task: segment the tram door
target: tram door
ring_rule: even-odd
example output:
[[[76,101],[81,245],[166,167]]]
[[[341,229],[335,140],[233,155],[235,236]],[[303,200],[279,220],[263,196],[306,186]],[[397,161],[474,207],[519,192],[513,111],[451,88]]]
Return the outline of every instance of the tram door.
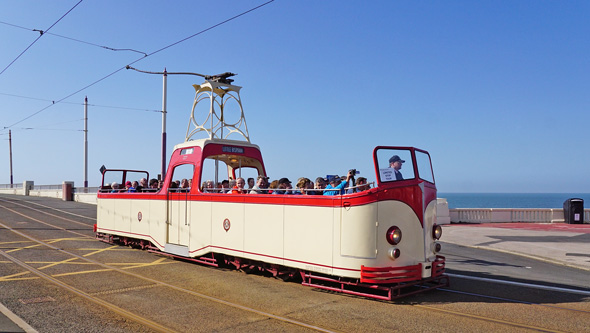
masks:
[[[183,187],[182,183],[184,180],[188,181],[190,186],[193,168],[194,165],[186,164],[178,166],[174,169],[173,180],[179,180],[181,183],[179,187],[169,188],[167,196],[168,207],[168,236],[167,243],[188,246],[190,237],[190,206],[188,203],[190,188]]]

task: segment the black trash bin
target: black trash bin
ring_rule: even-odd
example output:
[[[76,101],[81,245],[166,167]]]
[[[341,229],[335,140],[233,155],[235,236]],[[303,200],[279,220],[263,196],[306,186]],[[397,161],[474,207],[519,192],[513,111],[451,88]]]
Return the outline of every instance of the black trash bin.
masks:
[[[564,215],[564,219],[565,223],[572,224],[580,224],[584,223],[584,200],[579,198],[570,198],[565,201],[563,205]]]

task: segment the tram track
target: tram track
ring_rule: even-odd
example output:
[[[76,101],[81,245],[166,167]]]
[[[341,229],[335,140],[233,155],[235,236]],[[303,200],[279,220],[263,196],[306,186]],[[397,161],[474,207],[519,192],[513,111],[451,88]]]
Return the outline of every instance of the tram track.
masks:
[[[329,330],[313,325],[249,307],[167,283],[125,270],[108,264],[102,263],[55,246],[49,243],[26,234],[7,225],[4,221],[0,220],[0,227],[26,238],[36,246],[44,246],[88,263],[99,266],[106,270],[110,270],[143,280],[149,284],[144,286],[91,293],[87,293],[65,283],[23,262],[19,263],[18,259],[0,250],[0,254],[7,259],[39,277],[51,282],[69,291],[150,328],[157,331],[170,331],[172,330],[148,319],[126,311],[97,297],[98,296],[113,293],[124,292],[128,290],[164,287],[189,295],[210,301],[226,306],[256,314],[265,317],[317,331],[330,332]],[[426,311],[443,313],[449,315],[515,328],[549,332],[561,332],[558,330],[554,330],[538,326],[525,324],[486,316],[446,309],[436,306],[417,304],[410,304],[412,307]],[[20,216],[56,229],[77,235],[89,239],[95,239],[91,236],[86,235],[41,220],[16,211],[1,204],[0,209],[5,209]],[[533,303],[507,298],[501,298],[503,302],[543,306],[558,310],[590,313],[590,311],[553,306],[549,306],[537,303]],[[18,206],[29,208],[52,217],[64,218],[28,206],[19,202]],[[466,295],[486,299],[498,299],[493,296],[471,293],[463,293]],[[442,289],[443,292],[462,293],[457,291]],[[62,210],[53,208],[56,212]]]

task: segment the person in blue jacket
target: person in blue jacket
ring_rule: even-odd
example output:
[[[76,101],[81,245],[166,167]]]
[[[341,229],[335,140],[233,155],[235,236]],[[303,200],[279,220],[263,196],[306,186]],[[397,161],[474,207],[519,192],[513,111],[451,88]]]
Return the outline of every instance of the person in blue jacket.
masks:
[[[331,180],[329,185],[326,186],[325,190],[323,195],[340,195],[345,194],[345,189],[347,186],[349,181],[352,176],[350,171],[349,171],[346,177],[346,181],[342,181],[342,179],[341,178],[337,176]]]

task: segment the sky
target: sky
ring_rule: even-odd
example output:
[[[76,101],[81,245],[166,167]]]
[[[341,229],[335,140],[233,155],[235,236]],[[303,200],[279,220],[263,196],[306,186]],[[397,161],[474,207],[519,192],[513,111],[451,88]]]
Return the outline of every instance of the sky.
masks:
[[[267,172],[272,179],[326,176],[355,168],[371,181],[376,179],[371,153],[376,146],[412,146],[429,151],[439,192],[542,192],[590,193],[589,167],[590,117],[590,1],[349,1],[275,0],[263,6],[266,0],[188,1],[0,0],[0,184],[10,184],[9,129],[11,134],[14,183],[32,180],[38,185],[60,184],[69,180],[82,187],[84,178],[84,98],[88,97],[88,164],[89,186],[101,185],[100,167],[147,170],[155,177],[161,166],[162,77],[124,69],[126,65],[152,72],[237,73],[234,84],[243,87],[240,93],[251,141],[261,148]],[[185,138],[194,96],[193,85],[204,82],[199,76],[168,76],[167,123],[167,154]]]

